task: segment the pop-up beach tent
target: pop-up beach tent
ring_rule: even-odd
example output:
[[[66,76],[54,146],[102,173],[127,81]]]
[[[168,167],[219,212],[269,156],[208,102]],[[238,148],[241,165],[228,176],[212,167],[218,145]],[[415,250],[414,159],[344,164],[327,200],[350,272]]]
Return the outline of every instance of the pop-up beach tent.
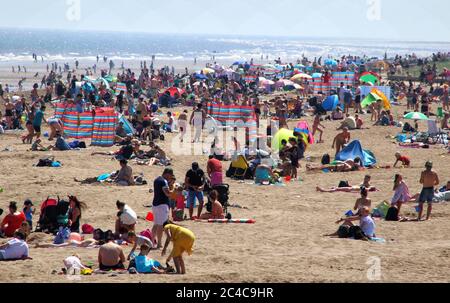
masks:
[[[358,157],[360,158],[364,166],[367,167],[375,165],[377,161],[374,155],[371,151],[363,149],[360,140],[356,140],[352,142],[346,147],[336,156],[336,160],[338,161],[342,161],[353,160]]]
[[[323,108],[327,111],[332,111],[336,109],[338,107],[339,103],[339,99],[337,95],[330,95],[322,104]]]

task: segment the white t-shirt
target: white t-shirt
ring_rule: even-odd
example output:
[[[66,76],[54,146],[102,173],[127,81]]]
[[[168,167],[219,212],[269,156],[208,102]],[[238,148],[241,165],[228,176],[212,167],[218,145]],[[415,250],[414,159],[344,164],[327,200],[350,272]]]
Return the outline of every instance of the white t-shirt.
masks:
[[[29,253],[29,249],[28,245],[25,241],[14,238],[7,242],[9,246],[3,251],[2,251],[4,259],[7,260],[22,259],[20,258],[28,257]]]
[[[360,227],[366,236],[370,237],[374,237],[375,233],[375,228],[376,226],[374,221],[371,216],[365,216],[367,217],[362,217],[360,221]]]
[[[120,216],[120,220],[122,224],[127,225],[133,225],[137,223],[137,214],[127,205],[125,205],[122,215]]]

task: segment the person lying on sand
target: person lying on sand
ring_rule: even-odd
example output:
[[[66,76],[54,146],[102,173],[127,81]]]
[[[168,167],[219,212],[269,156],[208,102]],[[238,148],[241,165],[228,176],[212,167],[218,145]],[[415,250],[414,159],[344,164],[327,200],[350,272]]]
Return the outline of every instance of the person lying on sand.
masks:
[[[346,172],[359,171],[364,170],[364,169],[361,164],[361,159],[357,157],[353,160],[348,160],[344,162],[341,162],[335,165],[324,165],[316,167],[314,167],[310,164],[306,164],[307,171],[315,171],[328,170],[334,172]]]
[[[92,239],[88,239],[81,241],[73,240],[69,240],[68,242],[60,244],[46,243],[41,243],[43,244],[37,243],[34,248],[63,248],[67,247],[78,248],[96,248],[100,247],[100,241],[96,240],[93,237]]]
[[[136,158],[143,160],[138,160],[137,163],[139,165],[144,165],[151,166],[156,165],[169,166],[171,165],[170,161],[171,161],[167,156],[166,152],[160,147],[153,142],[150,142],[149,146],[151,147],[151,150]]]
[[[24,260],[31,259],[29,256],[29,248],[26,242],[26,236],[23,232],[17,231],[14,235],[13,239],[9,240],[6,244],[0,245],[0,261],[17,260]]]

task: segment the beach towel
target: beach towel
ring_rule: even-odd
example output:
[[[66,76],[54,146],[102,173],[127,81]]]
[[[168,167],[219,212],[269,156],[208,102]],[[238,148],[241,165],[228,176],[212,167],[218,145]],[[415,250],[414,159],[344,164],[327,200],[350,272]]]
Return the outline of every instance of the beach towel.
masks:
[[[363,149],[360,140],[356,140],[352,142],[346,147],[336,156],[336,160],[338,161],[342,161],[353,160],[358,157],[360,158],[363,163],[364,167],[374,166],[377,162],[377,161],[374,155],[371,151]]]

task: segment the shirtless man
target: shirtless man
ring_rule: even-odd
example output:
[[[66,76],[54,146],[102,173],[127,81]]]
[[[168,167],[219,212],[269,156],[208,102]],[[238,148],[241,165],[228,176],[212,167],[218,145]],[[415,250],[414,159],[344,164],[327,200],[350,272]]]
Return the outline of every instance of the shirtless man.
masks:
[[[313,125],[313,130],[312,134],[314,137],[317,131],[320,133],[320,137],[318,143],[323,143],[322,136],[323,138],[323,131],[320,127],[324,128],[325,130],[325,125],[324,127],[321,123],[320,116],[318,113],[315,117]]]
[[[347,127],[344,127],[342,132],[337,135],[334,139],[333,143],[332,148],[336,148],[336,156],[345,146],[345,145],[349,143],[351,138],[350,132],[349,131]]]
[[[100,270],[105,271],[121,269],[125,269],[124,265],[123,263],[127,260],[122,249],[119,245],[115,244],[111,238],[108,243],[100,247],[98,257],[99,266]]]
[[[435,190],[435,186],[438,186],[440,182],[438,176],[436,172],[432,170],[433,164],[430,160],[425,164],[426,170],[421,173],[420,183],[423,185],[423,189],[420,195],[419,200],[419,208],[418,221],[422,221],[423,206],[426,201],[428,203],[427,216],[426,220],[430,220],[432,210],[432,206]]]

